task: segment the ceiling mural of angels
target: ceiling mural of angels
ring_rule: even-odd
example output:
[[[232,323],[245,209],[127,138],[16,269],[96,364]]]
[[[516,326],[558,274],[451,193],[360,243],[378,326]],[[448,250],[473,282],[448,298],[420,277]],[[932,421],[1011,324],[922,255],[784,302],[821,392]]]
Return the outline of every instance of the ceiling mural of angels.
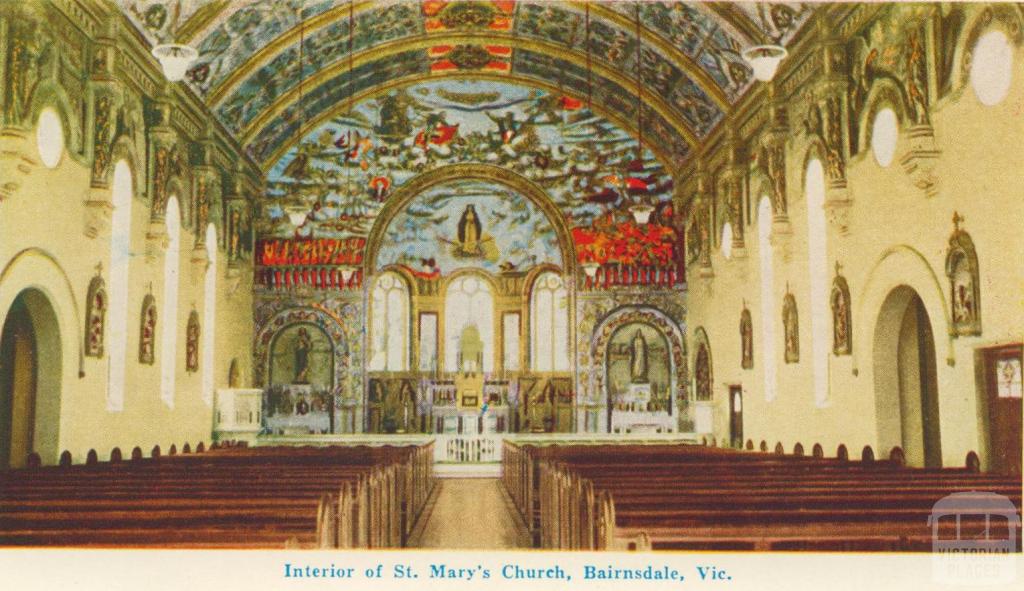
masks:
[[[683,2],[572,2],[405,0],[358,2],[332,0],[117,0],[137,28],[154,42],[185,42],[199,50],[199,59],[188,72],[187,82],[214,110],[221,122],[248,146],[250,154],[265,167],[276,161],[305,120],[326,117],[339,102],[387,83],[409,83],[442,73],[502,73],[522,80],[527,77],[590,96],[606,113],[647,128],[654,142],[665,147],[665,157],[680,165],[694,146],[724,119],[724,113],[753,86],[750,71],[738,54],[743,47],[766,42],[790,43],[804,29],[812,10],[804,3],[743,4]],[[637,80],[646,89],[645,112],[637,114],[634,96]]]
[[[638,157],[639,142],[628,133],[593,113],[582,101],[522,85],[489,81],[436,80],[399,89],[357,104],[351,113],[340,115],[311,132],[272,167],[260,229],[263,236],[287,237],[313,235],[324,238],[367,236],[379,212],[396,189],[419,174],[448,164],[483,163],[510,169],[538,184],[564,213],[571,227],[591,225],[595,219],[642,201],[653,206],[669,202],[674,182],[663,165],[646,147]],[[309,210],[307,222],[295,230],[285,210],[300,204]]]

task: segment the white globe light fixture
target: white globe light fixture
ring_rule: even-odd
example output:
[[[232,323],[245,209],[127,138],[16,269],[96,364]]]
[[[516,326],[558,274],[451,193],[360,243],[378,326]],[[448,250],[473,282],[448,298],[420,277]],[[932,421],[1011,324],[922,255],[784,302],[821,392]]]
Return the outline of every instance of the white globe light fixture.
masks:
[[[152,51],[153,56],[160,62],[165,76],[170,82],[177,82],[183,80],[188,69],[198,57],[198,51],[189,46],[178,44],[162,44],[154,47]]]
[[[655,210],[654,206],[647,204],[639,203],[628,207],[635,220],[638,225],[644,225],[648,223],[652,214]]]
[[[301,227],[308,219],[308,208],[300,204],[298,205],[293,205],[285,207],[285,212],[291,224],[297,228]]]
[[[753,70],[753,74],[756,79],[763,82],[771,81],[775,76],[779,63],[785,58],[788,53],[785,48],[775,45],[759,45],[744,50],[741,55]]]

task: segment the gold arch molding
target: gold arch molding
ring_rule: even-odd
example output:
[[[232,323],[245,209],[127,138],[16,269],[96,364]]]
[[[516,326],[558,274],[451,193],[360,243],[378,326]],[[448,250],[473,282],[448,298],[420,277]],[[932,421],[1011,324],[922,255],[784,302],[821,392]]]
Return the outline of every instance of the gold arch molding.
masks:
[[[575,89],[560,87],[547,81],[519,74],[502,74],[482,72],[451,72],[443,75],[431,74],[418,74],[394,79],[366,90],[353,96],[353,104],[385,94],[393,90],[425,82],[444,79],[467,80],[486,80],[515,83],[538,88],[554,93],[560,93],[582,101],[587,98]],[[293,147],[314,130],[347,109],[347,101],[342,101],[305,122],[298,130],[260,162],[260,168],[266,173]],[[615,124],[635,138],[639,133],[634,121],[629,120],[597,103],[593,103],[592,108],[594,112]],[[645,148],[650,150],[674,179],[677,171],[677,164],[665,146],[650,142],[645,142]],[[697,144],[690,143],[688,155],[697,149]],[[251,143],[251,138],[244,143]],[[251,137],[257,137],[258,133]]]
[[[312,36],[320,30],[348,17],[350,13],[350,5],[346,3],[332,8],[289,29],[255,52],[212,89],[207,100],[208,104],[215,105],[219,103],[257,69],[267,64],[287,48],[298,43],[301,35]],[[692,59],[674,46],[658,32],[642,25],[640,36],[700,86],[720,109],[727,110],[730,104],[724,90]],[[707,14],[707,18],[717,18],[723,20],[735,30],[741,31],[751,39],[760,39],[764,36],[751,21],[739,11],[726,11],[715,7],[714,16]],[[589,3],[591,13],[627,31],[632,31],[635,25],[625,16],[593,1],[574,1],[567,3],[580,11]],[[205,15],[206,21],[201,25],[193,24],[196,18],[190,19],[182,29],[186,34],[179,34],[179,42],[187,43],[198,37],[219,13]],[[362,1],[351,4],[351,13],[355,15],[380,6],[380,2]],[[502,37],[489,32],[481,32],[474,35],[483,41]],[[444,39],[452,38],[453,32],[444,34]],[[434,42],[439,41],[442,36],[434,35]],[[374,53],[372,48],[363,52]]]
[[[576,253],[570,230],[565,220],[564,213],[540,186],[523,176],[504,168],[488,164],[475,164],[454,164],[435,169],[412,178],[399,188],[387,202],[378,215],[368,236],[366,253],[364,257],[364,278],[372,275],[385,233],[393,218],[405,209],[414,199],[425,191],[439,185],[458,180],[490,181],[513,189],[528,199],[540,209],[554,229],[562,255],[564,272],[567,277],[576,277]]]
[[[339,60],[306,79],[275,99],[271,105],[263,110],[241,133],[242,144],[250,143],[260,130],[285,111],[302,96],[309,94],[315,88],[347,71],[349,67],[348,60]],[[576,51],[568,51],[554,44],[519,38],[511,35],[481,35],[477,33],[452,33],[444,37],[445,44],[466,44],[479,43],[496,44],[543,53],[582,67],[586,67],[586,55]],[[441,39],[436,36],[420,36],[391,42],[357,54],[353,57],[352,68],[411,50],[423,50],[437,45]],[[698,145],[698,135],[680,115],[659,95],[648,92],[644,95],[646,105],[660,115],[692,146]],[[595,74],[612,82],[631,93],[638,93],[637,80],[627,76],[612,68],[592,62],[592,69]],[[467,72],[476,75],[480,72]],[[435,74],[434,78],[442,77]]]

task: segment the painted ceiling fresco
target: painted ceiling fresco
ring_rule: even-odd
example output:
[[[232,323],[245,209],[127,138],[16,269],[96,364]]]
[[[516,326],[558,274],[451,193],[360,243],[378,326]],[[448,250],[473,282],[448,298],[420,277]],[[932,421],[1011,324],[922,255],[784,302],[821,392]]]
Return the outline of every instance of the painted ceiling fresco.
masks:
[[[764,41],[789,42],[807,21],[812,10],[803,3],[706,4],[691,2],[551,2],[408,0],[369,2],[285,0],[118,0],[126,13],[153,40],[182,40],[198,48],[201,56],[188,75],[190,85],[213,106],[222,122],[252,148],[252,156],[266,164],[274,162],[304,120],[322,118],[350,93],[359,94],[397,78],[424,78],[449,73],[505,74],[520,80],[527,76],[589,96],[615,118],[636,123],[635,85],[638,78],[644,87],[651,113],[640,117],[660,145],[673,148],[666,158],[679,159],[722,120],[724,113],[752,84],[750,72],[738,55],[742,48]],[[637,52],[637,17],[640,25],[641,48]]]
[[[433,187],[421,194],[389,222],[376,263],[377,268],[393,265],[403,265],[415,274],[429,278],[467,267],[481,268],[491,273],[512,272],[545,263],[561,266],[562,259],[555,232],[549,221],[536,205],[516,191],[494,183],[471,180],[460,180]]]
[[[310,209],[308,220],[297,232],[301,236],[340,238],[367,236],[379,211],[396,189],[418,174],[450,164],[485,163],[512,170],[538,184],[566,214],[572,225],[588,225],[598,216],[613,208],[622,208],[641,199],[654,204],[670,199],[673,181],[662,165],[647,148],[637,160],[639,142],[625,131],[593,113],[582,101],[518,84],[497,81],[439,80],[413,85],[358,103],[350,114],[339,115],[307,135],[271,168],[268,179],[268,199],[260,229],[261,236],[289,237],[296,233],[282,207],[302,200]]]

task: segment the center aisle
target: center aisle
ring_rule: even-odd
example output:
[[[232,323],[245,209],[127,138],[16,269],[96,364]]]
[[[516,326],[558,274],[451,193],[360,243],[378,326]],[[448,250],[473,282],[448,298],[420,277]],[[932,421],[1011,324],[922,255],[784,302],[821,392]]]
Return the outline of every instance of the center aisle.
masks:
[[[424,548],[449,549],[509,549],[529,547],[529,536],[498,479],[486,478],[469,478],[465,479],[439,479],[437,486],[439,490],[424,511],[425,524],[414,533],[410,546]]]

